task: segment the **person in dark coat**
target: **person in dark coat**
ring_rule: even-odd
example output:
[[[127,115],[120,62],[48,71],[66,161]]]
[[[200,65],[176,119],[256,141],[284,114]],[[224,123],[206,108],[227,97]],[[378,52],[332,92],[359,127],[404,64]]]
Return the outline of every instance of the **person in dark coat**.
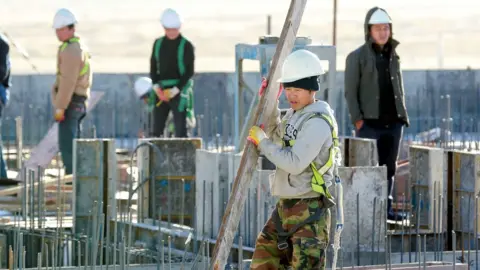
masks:
[[[402,220],[401,216],[395,214],[392,209],[394,178],[401,139],[404,126],[409,126],[409,121],[406,109],[403,85],[402,73],[400,65],[400,58],[396,51],[399,42],[392,37],[392,20],[386,11],[378,7],[374,7],[367,12],[364,25],[365,35],[365,43],[350,53],[346,59],[345,76],[344,80],[345,86],[345,96],[348,106],[351,120],[354,125],[357,137],[375,139],[377,143],[378,157],[380,166],[386,165],[387,169],[388,191],[388,220]]]
[[[3,156],[3,149],[1,137],[1,118],[4,109],[7,105],[9,100],[9,89],[11,86],[11,65],[9,53],[9,41],[4,35],[0,35],[0,178],[7,178],[7,165]]]

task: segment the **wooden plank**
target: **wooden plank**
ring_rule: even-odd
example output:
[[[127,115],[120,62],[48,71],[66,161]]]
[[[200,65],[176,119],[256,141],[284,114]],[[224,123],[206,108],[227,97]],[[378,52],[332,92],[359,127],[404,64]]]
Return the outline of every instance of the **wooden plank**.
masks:
[[[59,204],[61,205],[53,204],[47,204],[43,206],[42,205],[42,209],[48,211],[57,211],[59,210],[64,211],[72,209],[70,204]],[[20,204],[16,205],[12,204],[0,204],[0,209],[5,210],[3,211],[8,211],[12,212],[17,211],[21,211],[22,207],[22,205]]]
[[[1,190],[0,191],[0,196],[5,196],[14,195],[23,191],[24,185],[20,185],[18,186]],[[59,181],[58,179],[49,178],[45,178],[42,182],[43,187],[46,188],[57,185]],[[72,181],[73,177],[72,175],[68,175],[61,179],[60,180],[60,185],[73,182]],[[35,182],[34,185],[35,189],[37,189],[38,182]],[[27,183],[27,188],[30,187],[29,183],[28,185]]]
[[[246,194],[252,178],[253,173],[256,167],[259,154],[255,146],[248,142],[244,150],[241,161],[233,186],[232,190],[219,232],[213,253],[210,268],[215,270],[224,269],[232,246],[233,241],[243,210],[246,198]],[[285,21],[279,41],[277,45],[269,73],[267,78],[268,86],[260,100],[257,106],[254,118],[254,124],[267,123],[275,107],[279,84],[275,81],[280,77],[281,69],[281,65],[287,56],[292,52],[296,38],[296,36],[306,4],[307,0],[292,0]]]

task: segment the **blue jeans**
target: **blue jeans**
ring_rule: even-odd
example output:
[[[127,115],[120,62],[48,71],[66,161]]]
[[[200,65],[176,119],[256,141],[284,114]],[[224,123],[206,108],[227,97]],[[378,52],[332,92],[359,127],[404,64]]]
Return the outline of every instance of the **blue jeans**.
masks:
[[[86,107],[84,102],[71,102],[69,106],[65,111],[65,119],[61,122],[59,124],[58,130],[59,148],[62,158],[63,163],[65,167],[65,174],[67,175],[73,173],[73,139],[80,137],[81,126],[80,128],[82,119],[86,116]]]
[[[5,160],[3,156],[3,146],[2,139],[1,135],[2,135],[1,129],[2,119],[2,115],[4,107],[7,103],[9,98],[9,93],[7,88],[2,84],[0,84],[0,178],[7,178],[7,165]]]
[[[2,120],[0,115],[0,178],[7,178],[7,165],[5,160],[3,156],[3,150],[2,135],[1,128]],[[0,108],[0,112],[2,109],[3,108]]]

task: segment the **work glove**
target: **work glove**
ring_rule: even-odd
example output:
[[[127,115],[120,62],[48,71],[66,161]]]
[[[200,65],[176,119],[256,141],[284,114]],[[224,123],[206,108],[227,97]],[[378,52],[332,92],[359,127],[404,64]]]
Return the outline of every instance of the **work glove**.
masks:
[[[268,83],[266,79],[267,78],[262,78],[261,86],[259,90],[259,96],[261,96],[264,94],[266,87],[267,89]],[[283,90],[283,89],[282,85],[280,85],[277,95],[277,99],[279,98]]]
[[[247,140],[258,146],[263,139],[268,139],[268,137],[264,131],[263,128],[263,124],[259,126],[252,126],[250,130],[249,131],[249,135],[247,138]]]
[[[169,99],[171,99],[175,97],[176,95],[180,93],[180,92],[179,88],[175,86],[175,87],[168,89],[166,90],[169,90],[165,92],[169,93],[167,95]]]
[[[187,106],[188,102],[189,95],[187,93],[181,92],[180,95],[180,101],[178,107],[178,111],[181,112],[185,111]]]
[[[169,100],[168,98],[158,84],[155,84],[153,87],[153,89],[157,95],[159,99],[161,101],[168,102]],[[159,103],[159,104],[156,105],[158,106],[161,102],[159,102]]]
[[[65,119],[64,110],[62,109],[56,109],[54,116],[55,121],[60,122],[61,122]]]

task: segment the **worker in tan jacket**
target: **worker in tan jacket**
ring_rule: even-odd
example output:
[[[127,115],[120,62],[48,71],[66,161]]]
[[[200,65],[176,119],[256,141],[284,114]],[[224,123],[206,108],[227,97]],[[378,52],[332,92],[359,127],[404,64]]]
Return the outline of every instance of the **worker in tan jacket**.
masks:
[[[80,124],[86,113],[86,102],[89,96],[92,79],[92,74],[89,61],[89,56],[79,37],[75,35],[75,27],[77,20],[75,16],[70,10],[62,8],[57,11],[54,18],[53,27],[56,31],[57,38],[62,42],[58,50],[57,63],[57,74],[55,82],[52,88],[52,101],[55,111],[54,118],[59,124],[58,130],[59,146],[65,170],[65,174],[73,174],[73,140],[79,136]]]

